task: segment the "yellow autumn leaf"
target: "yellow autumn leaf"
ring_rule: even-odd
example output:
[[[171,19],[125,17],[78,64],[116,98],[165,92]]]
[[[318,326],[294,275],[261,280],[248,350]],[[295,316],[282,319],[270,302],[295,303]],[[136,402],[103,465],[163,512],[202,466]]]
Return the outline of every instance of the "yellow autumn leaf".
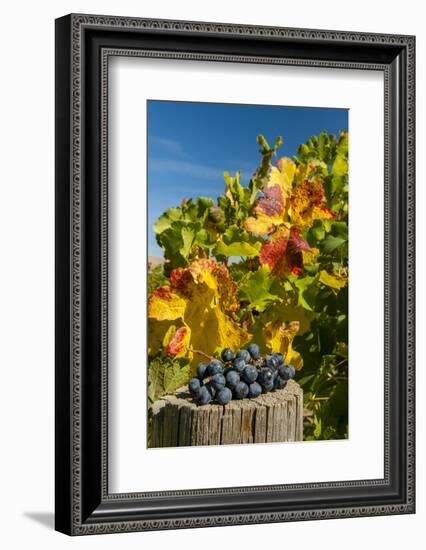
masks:
[[[166,326],[161,343],[157,349],[153,349],[153,353],[163,350],[168,354],[180,357],[187,357],[192,363],[193,370],[198,359],[195,350],[201,351],[211,356],[217,347],[229,347],[237,350],[251,339],[250,335],[239,326],[231,317],[232,313],[240,307],[236,296],[237,288],[224,264],[217,264],[214,260],[208,259],[195,260],[188,268],[180,268],[173,271],[170,277],[170,287],[165,287],[153,293],[148,310],[151,332],[156,336],[155,324],[170,318],[176,319],[179,312],[180,328]],[[167,313],[167,304],[171,310]]]
[[[336,273],[329,273],[324,270],[320,271],[319,281],[323,283],[323,284],[327,286],[335,289],[339,289],[344,288],[347,284],[348,280],[347,276],[335,274]]]
[[[303,260],[304,265],[313,265],[317,263],[316,257],[317,257],[320,251],[318,248],[313,247],[309,249],[311,250],[302,250]]]
[[[271,308],[259,316],[254,329],[254,339],[260,346],[264,350],[269,353],[274,352],[279,352],[286,356],[286,363],[293,365],[297,369],[301,369],[303,365],[303,360],[299,353],[293,348],[292,343],[294,338],[300,329],[300,325],[299,321],[291,321],[287,323],[279,318],[279,305],[275,308]]]
[[[183,326],[177,329],[173,326],[169,330],[163,340],[163,346],[165,347],[165,351],[167,355],[179,358],[182,357],[189,356],[191,352],[188,351],[190,343],[191,332],[188,326]]]
[[[287,323],[287,324],[293,321],[297,321],[299,325],[298,335],[302,335],[310,329],[311,321],[316,317],[316,313],[312,311],[309,311],[302,306],[295,304],[292,301],[288,300],[280,304],[272,306],[269,309],[268,316],[272,319]]]
[[[325,192],[323,186],[323,179],[317,175],[309,179],[305,179],[296,185],[290,203],[289,213],[292,223],[303,229],[311,227],[315,220],[327,220],[335,218],[335,214],[325,206]]]
[[[159,350],[164,348],[164,344],[163,344],[165,336],[173,325],[175,331],[176,330],[176,326],[173,321],[166,320],[162,321],[154,320],[148,318],[148,354],[151,356],[155,355]]]
[[[278,320],[269,322],[265,326],[263,332],[266,344],[272,353],[274,351],[284,354],[287,362],[285,363],[293,365],[296,369],[300,369],[303,365],[303,361],[299,353],[295,351],[292,346],[292,342],[299,330],[300,326],[299,321],[293,321],[287,324]]]
[[[159,321],[169,320],[172,321],[181,318],[185,310],[186,305],[185,300],[168,286],[164,286],[154,289],[152,295],[148,301],[148,317],[153,318]]]
[[[323,161],[317,160],[312,160],[311,162],[299,164],[297,168],[294,177],[294,182],[297,184],[312,176],[316,174],[321,174],[327,170],[327,165]]]
[[[296,172],[296,165],[289,157],[284,157],[277,160],[276,167],[272,167],[270,173],[269,178],[268,185],[271,186],[278,184],[286,195],[289,196],[291,192],[293,180]]]
[[[247,218],[244,225],[246,230],[252,233],[262,235],[266,235],[274,231],[275,228],[281,225],[285,222],[287,215],[287,211],[292,190],[292,184],[296,168],[294,163],[291,159],[283,157],[277,161],[277,166],[272,167],[268,176],[268,180],[262,191],[263,195],[257,200],[252,213],[253,215]]]

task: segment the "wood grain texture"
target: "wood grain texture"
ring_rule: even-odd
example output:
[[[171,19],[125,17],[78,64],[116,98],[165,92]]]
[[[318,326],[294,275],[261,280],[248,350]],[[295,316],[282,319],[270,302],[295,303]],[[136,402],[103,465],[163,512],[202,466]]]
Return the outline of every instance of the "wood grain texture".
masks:
[[[296,441],[303,441],[303,391],[297,383],[290,379],[285,389],[264,394],[254,399],[234,400],[224,406],[215,403],[202,406],[195,405],[185,387],[180,389],[174,395],[168,395],[155,402],[153,406],[153,447],[163,447],[236,444],[241,443],[262,443]]]

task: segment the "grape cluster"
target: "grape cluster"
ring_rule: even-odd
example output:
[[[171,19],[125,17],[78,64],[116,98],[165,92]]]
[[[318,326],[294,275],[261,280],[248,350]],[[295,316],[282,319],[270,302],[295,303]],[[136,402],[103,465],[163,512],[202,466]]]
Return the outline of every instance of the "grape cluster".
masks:
[[[196,377],[192,378],[188,385],[190,393],[196,403],[200,405],[205,405],[215,400],[218,404],[225,405],[233,399],[254,398],[264,393],[285,387],[289,379],[294,378],[295,370],[293,366],[285,364],[285,357],[280,353],[274,352],[264,358],[261,357],[259,346],[253,343],[249,345],[247,349],[242,349],[235,353],[229,347],[222,350],[221,357],[222,361],[213,358],[210,363],[202,362],[198,364]]]

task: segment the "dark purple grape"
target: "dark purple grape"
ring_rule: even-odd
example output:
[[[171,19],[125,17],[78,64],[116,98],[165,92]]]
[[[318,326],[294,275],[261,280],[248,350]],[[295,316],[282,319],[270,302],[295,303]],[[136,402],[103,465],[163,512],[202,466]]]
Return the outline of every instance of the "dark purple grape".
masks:
[[[244,382],[240,381],[236,386],[234,390],[234,394],[236,399],[242,399],[246,397],[247,397],[249,390],[248,385]]]
[[[207,373],[209,376],[213,376],[216,374],[220,373],[222,374],[224,369],[223,365],[219,360],[215,359],[213,359],[210,363],[207,369]]]
[[[240,381],[240,377],[239,373],[234,370],[232,370],[226,374],[226,385],[233,390]]]
[[[273,372],[270,368],[265,367],[259,370],[258,377],[257,381],[263,386],[267,385],[268,384],[273,383]]]
[[[202,362],[198,364],[197,369],[197,377],[201,380],[203,380],[207,374],[208,364],[204,362]]]
[[[272,370],[277,370],[278,366],[278,362],[276,358],[272,355],[268,355],[265,360],[265,365]]]
[[[260,358],[260,350],[258,345],[254,343],[253,343],[249,345],[247,349],[252,359],[257,360]]]
[[[216,398],[219,404],[221,405],[225,405],[231,401],[232,397],[232,392],[229,388],[225,387],[220,390],[217,394]]]
[[[236,358],[241,359],[242,359],[247,363],[251,360],[251,356],[249,352],[247,350],[243,349],[241,351],[240,349],[236,355]]]
[[[249,365],[244,368],[242,375],[243,380],[248,384],[250,384],[257,380],[258,374],[258,370],[255,366]]]
[[[249,385],[249,390],[248,397],[250,398],[254,398],[258,396],[262,393],[262,388],[260,384],[256,382],[254,382]]]
[[[275,379],[274,382],[274,389],[284,389],[287,384],[287,380],[285,380],[278,375]]]
[[[199,405],[205,405],[209,403],[212,399],[212,397],[206,386],[202,386],[196,400]]]
[[[224,362],[228,362],[232,361],[235,357],[235,356],[233,352],[230,348],[226,348],[224,349],[223,349],[221,354],[221,358]]]
[[[242,373],[246,365],[245,359],[237,357],[233,362],[233,367],[237,372]]]
[[[282,366],[284,363],[285,358],[282,353],[277,352],[273,352],[271,355],[275,358],[278,364],[278,366]]]
[[[197,396],[200,390],[202,384],[199,378],[192,378],[188,384],[189,390],[192,396],[195,397]]]
[[[285,380],[288,380],[294,377],[295,373],[295,370],[293,366],[289,365],[284,365],[279,368],[279,376]]]
[[[212,378],[210,384],[218,391],[224,387],[225,387],[226,381],[225,377],[223,374],[217,373]]]

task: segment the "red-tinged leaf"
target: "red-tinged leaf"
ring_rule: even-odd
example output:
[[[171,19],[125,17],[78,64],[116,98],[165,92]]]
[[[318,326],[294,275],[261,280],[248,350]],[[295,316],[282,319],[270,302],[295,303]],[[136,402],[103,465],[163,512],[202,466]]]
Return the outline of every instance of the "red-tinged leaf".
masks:
[[[190,340],[190,336],[191,332],[188,327],[179,327],[176,331],[173,337],[168,344],[166,348],[165,353],[170,356],[174,356],[178,357],[186,355],[187,350]]]
[[[282,215],[284,208],[284,202],[283,191],[279,185],[275,185],[270,187],[265,188],[264,192],[262,197],[258,200],[256,208],[256,212],[260,212],[270,217],[275,216]]]
[[[291,198],[290,215],[292,223],[302,228],[311,227],[316,219],[332,219],[336,215],[325,206],[325,194],[322,177],[315,176],[314,177],[305,179],[298,183]]]
[[[290,233],[288,229],[284,227],[282,227],[272,235],[261,248],[259,258],[261,264],[267,265],[272,273],[278,276],[284,275],[285,269],[285,254],[287,247]]]
[[[293,226],[291,229],[281,228],[273,234],[263,246],[260,252],[260,264],[266,264],[274,275],[282,277],[290,273],[297,275],[301,275],[303,268],[303,251],[310,251],[309,245],[301,236],[299,228]]]

